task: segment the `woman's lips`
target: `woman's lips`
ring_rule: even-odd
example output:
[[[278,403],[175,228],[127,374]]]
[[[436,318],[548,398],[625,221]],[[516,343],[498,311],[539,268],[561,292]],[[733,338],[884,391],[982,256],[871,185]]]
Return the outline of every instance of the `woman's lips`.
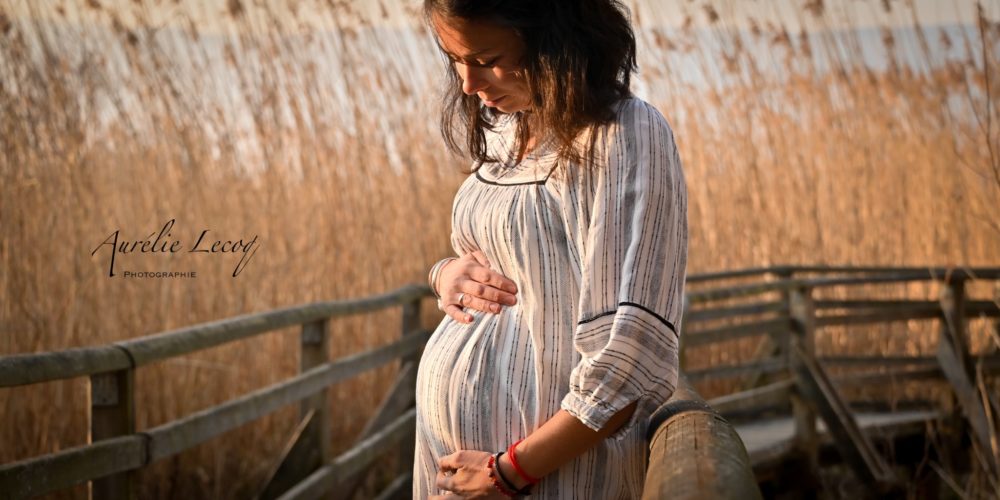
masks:
[[[503,96],[494,100],[484,100],[484,104],[489,107],[494,107],[499,103],[503,101],[507,96]]]

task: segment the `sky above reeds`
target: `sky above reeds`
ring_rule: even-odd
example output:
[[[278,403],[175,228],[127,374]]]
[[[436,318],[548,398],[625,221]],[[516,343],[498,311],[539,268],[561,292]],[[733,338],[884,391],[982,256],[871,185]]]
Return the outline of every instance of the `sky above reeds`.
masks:
[[[976,17],[976,4],[981,4],[990,19],[1000,18],[1000,0],[886,0],[879,2],[860,2],[849,0],[634,0],[625,3],[633,6],[634,15],[656,18],[656,23],[666,28],[718,26],[739,29],[750,28],[753,23],[780,25],[793,32],[881,27],[900,27],[915,24],[974,24]],[[100,10],[113,12],[126,27],[146,26],[150,23],[159,27],[184,26],[191,21],[196,22],[203,34],[216,30],[229,33],[232,28],[227,21],[232,14],[254,15],[254,11],[265,11],[270,22],[276,20],[287,30],[334,28],[331,17],[320,14],[332,5],[352,12],[377,25],[411,23],[419,10],[420,0],[360,0],[317,1],[277,3],[264,9],[246,0],[182,0],[151,3],[128,0],[97,0],[75,1],[43,0],[2,0],[0,4],[3,13],[14,18],[24,16],[102,22],[89,13]],[[253,24],[244,24],[236,29],[253,30]]]

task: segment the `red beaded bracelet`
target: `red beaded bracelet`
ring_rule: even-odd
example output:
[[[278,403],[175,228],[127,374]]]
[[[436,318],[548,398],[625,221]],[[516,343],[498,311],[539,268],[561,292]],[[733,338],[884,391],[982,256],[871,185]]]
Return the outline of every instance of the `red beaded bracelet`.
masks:
[[[495,455],[491,455],[488,462],[487,469],[488,476],[490,479],[495,489],[505,496],[511,498],[515,498],[516,492],[511,491],[502,484],[498,477],[498,472],[496,459],[499,454]]]
[[[507,453],[510,457],[510,461],[515,470],[518,474],[520,476],[531,485],[538,483],[539,479],[527,474],[520,466],[516,458],[515,449],[518,444],[524,440],[522,439],[513,444],[508,448]]]

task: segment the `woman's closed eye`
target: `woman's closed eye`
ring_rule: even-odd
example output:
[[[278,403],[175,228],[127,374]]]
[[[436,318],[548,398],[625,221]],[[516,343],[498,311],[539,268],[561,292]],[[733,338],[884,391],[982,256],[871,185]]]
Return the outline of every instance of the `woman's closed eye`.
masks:
[[[471,61],[460,59],[448,54],[448,58],[455,64],[461,64],[469,66],[478,67],[484,67],[489,68],[494,67],[498,63],[501,58],[502,57],[498,56],[488,60],[480,59],[471,60]]]

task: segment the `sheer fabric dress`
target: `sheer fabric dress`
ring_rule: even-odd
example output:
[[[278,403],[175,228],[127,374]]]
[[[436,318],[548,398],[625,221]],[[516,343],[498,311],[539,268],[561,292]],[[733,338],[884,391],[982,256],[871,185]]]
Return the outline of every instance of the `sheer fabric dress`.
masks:
[[[454,199],[451,242],[457,255],[482,249],[494,269],[518,284],[518,303],[495,314],[466,309],[474,318],[473,324],[461,324],[446,316],[427,343],[418,368],[416,435],[413,498],[445,493],[434,486],[440,458],[461,449],[497,452],[531,433],[562,408],[593,429],[600,429],[614,413],[638,399],[636,414],[616,434],[542,479],[531,497],[542,499],[607,499],[640,498],[647,464],[646,419],[675,389],[678,367],[678,349],[687,253],[686,187],[672,131],[660,112],[640,99],[631,97],[620,102],[615,123],[600,132],[595,153],[599,161],[595,170],[572,164],[558,170],[555,151],[543,145],[517,166],[511,161],[486,164],[465,180]],[[508,116],[487,140],[494,157],[511,158],[513,122]]]

